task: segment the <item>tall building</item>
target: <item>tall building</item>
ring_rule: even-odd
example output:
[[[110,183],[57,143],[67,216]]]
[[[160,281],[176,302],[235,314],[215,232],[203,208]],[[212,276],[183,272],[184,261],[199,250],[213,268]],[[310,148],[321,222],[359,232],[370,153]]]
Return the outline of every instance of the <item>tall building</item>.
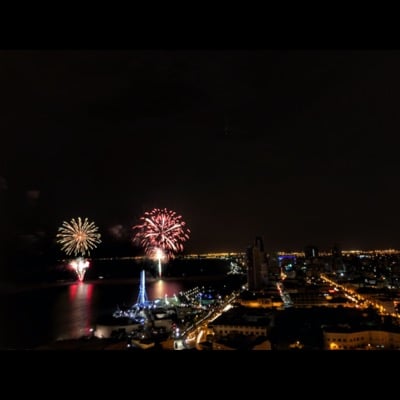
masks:
[[[256,291],[260,290],[267,285],[268,277],[268,266],[267,259],[264,248],[263,239],[257,235],[254,245],[249,247],[246,252],[247,271],[248,283],[248,289]]]
[[[313,245],[309,245],[304,248],[304,252],[306,260],[312,261],[313,260],[319,256],[319,252],[317,247]]]
[[[334,245],[331,251],[332,256],[331,257],[331,266],[332,272],[338,273],[342,273],[342,274],[346,272],[346,268],[344,263],[343,260],[342,252],[338,244],[334,244]]]

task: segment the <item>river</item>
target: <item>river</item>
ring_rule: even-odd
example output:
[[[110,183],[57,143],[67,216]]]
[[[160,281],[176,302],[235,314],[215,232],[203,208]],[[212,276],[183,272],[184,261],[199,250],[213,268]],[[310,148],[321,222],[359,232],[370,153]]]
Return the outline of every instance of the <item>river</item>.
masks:
[[[132,305],[137,301],[139,290],[139,279],[105,279],[80,282],[51,283],[44,285],[33,285],[15,288],[1,294],[1,316],[0,349],[30,349],[59,340],[71,338],[76,338],[89,334],[90,330],[95,327],[98,318],[105,315],[111,315],[118,305]],[[207,277],[173,278],[169,277],[162,279],[151,278],[146,281],[146,293],[150,300],[167,296],[169,297],[195,286],[210,285],[214,287],[223,286],[227,279],[225,275]]]

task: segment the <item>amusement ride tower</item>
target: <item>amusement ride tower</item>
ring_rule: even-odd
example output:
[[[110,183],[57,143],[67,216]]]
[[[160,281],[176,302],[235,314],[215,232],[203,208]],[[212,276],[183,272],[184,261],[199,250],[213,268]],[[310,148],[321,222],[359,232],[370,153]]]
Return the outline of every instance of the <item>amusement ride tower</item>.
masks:
[[[148,301],[148,299],[145,287],[145,270],[142,270],[141,273],[140,277],[140,281],[139,292],[137,300],[137,305],[143,307],[147,305]]]

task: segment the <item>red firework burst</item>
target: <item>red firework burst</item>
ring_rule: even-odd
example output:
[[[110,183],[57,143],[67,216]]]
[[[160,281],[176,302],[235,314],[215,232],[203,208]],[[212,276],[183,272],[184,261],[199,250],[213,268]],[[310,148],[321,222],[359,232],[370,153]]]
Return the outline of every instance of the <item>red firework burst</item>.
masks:
[[[173,258],[175,254],[183,251],[183,243],[189,238],[190,230],[186,227],[186,223],[182,220],[182,216],[173,211],[166,209],[167,208],[161,209],[156,208],[149,212],[145,212],[144,214],[140,219],[143,223],[133,226],[133,229],[137,231],[133,238],[134,242],[142,246],[147,254],[152,254],[156,248],[161,249],[168,258]]]

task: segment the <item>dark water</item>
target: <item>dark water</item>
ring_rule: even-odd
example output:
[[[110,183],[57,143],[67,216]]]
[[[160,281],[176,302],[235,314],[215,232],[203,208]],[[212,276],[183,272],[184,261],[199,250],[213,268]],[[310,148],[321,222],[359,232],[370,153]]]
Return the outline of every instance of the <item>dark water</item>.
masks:
[[[102,316],[112,314],[118,305],[125,304],[130,305],[135,303],[138,297],[139,287],[139,279],[120,280],[100,280],[77,283],[50,284],[45,287],[33,287],[2,295],[0,296],[1,306],[0,349],[27,349],[47,344],[55,340],[80,337],[89,333],[90,329],[94,327],[98,318]],[[163,280],[153,279],[146,281],[146,292],[150,300],[166,296],[171,296],[189,288],[203,284],[216,287],[222,287],[227,277],[221,276],[207,279],[203,277],[199,280],[193,277],[185,279],[181,278],[167,278]]]

